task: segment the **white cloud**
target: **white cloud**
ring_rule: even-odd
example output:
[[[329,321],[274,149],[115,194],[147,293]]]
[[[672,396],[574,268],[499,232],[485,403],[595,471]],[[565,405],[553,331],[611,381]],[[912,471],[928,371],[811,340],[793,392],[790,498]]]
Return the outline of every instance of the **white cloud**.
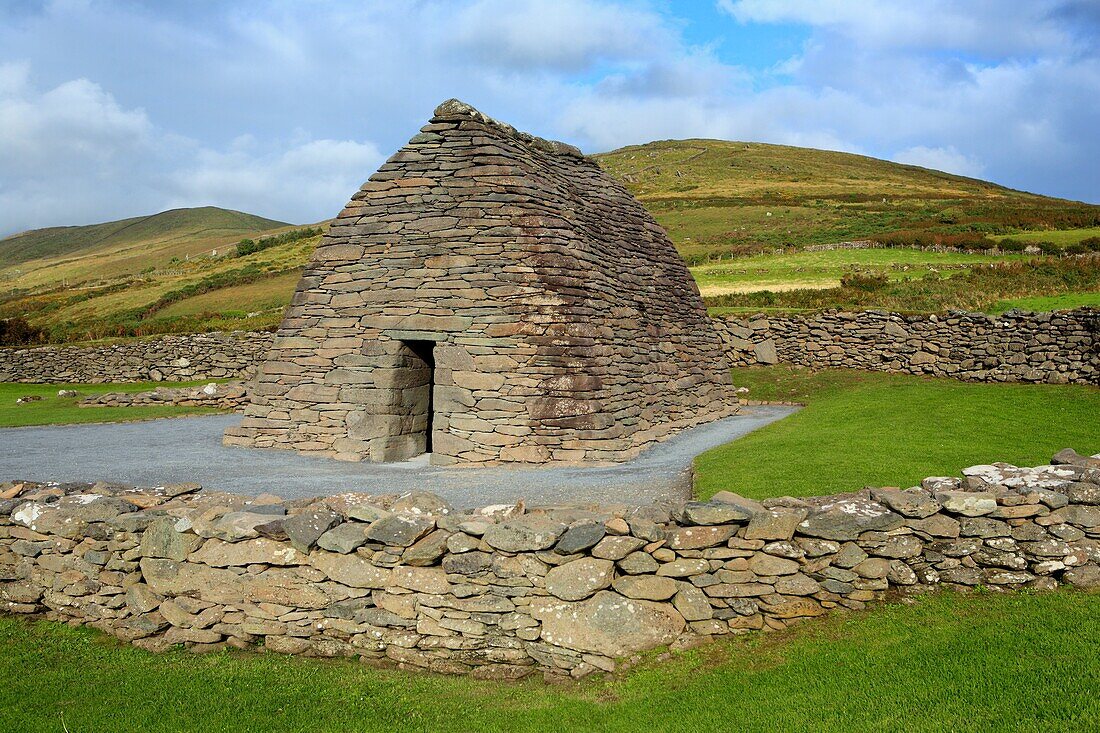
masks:
[[[944,147],[931,148],[924,146],[914,146],[896,153],[892,158],[897,162],[928,168],[970,177],[979,177],[985,168],[981,163],[972,158],[962,154],[951,145]]]
[[[1077,44],[1072,29],[1066,27],[1058,10],[1068,3],[1045,0],[924,0],[920,3],[907,0],[719,0],[718,6],[743,23],[798,23],[837,31],[865,46],[881,48],[918,48],[1015,55],[1021,52],[1062,51]]]
[[[300,131],[294,139],[260,142],[249,136],[238,137],[222,149],[205,146],[195,140],[156,127],[141,109],[124,109],[109,92],[87,79],[74,79],[42,91],[33,85],[30,64],[0,64],[0,185],[0,234],[48,225],[77,224],[143,214],[179,206],[217,205],[299,223],[330,217],[384,159],[374,143],[348,140],[313,139]]]
[[[527,69],[549,69],[572,72],[586,70],[603,60],[644,60],[671,48],[676,44],[675,34],[661,18],[654,13],[619,3],[605,3],[586,0],[478,0],[459,9],[444,31],[445,39],[466,55],[512,71]]]
[[[0,229],[100,220],[181,205],[218,204],[291,221],[313,221],[332,215],[384,156],[405,142],[441,100],[457,96],[525,130],[575,143],[591,152],[657,139],[711,137],[824,147],[937,166],[1044,193],[1100,200],[1095,163],[1100,153],[1100,13],[1094,0],[1022,0],[912,3],[908,0],[720,0],[725,12],[704,21],[674,17],[688,5],[657,0],[449,0],[199,3],[120,3],[103,0],[58,0],[0,8]],[[796,25],[801,44],[786,61],[750,69],[731,63],[726,32],[735,29],[744,37],[761,24]]]
[[[216,202],[219,206],[251,212],[262,212],[271,217],[280,218],[280,212],[298,212],[297,221],[326,218],[338,214],[339,207],[359,186],[385,159],[374,144],[351,141],[312,140],[274,153],[258,151],[253,141],[237,141],[231,149],[223,152],[207,150],[199,151],[194,164],[172,174],[170,178],[177,193],[179,206],[198,201]]]

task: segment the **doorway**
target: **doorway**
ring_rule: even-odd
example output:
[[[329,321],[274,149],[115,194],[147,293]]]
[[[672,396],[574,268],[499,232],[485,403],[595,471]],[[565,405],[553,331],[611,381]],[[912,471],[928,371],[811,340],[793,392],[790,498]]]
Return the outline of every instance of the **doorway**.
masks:
[[[423,453],[432,454],[433,447],[434,389],[436,383],[435,360],[434,351],[436,342],[425,340],[405,340],[401,342],[408,349],[415,364],[413,368],[421,375],[413,386],[407,388],[407,404],[412,414],[412,427],[417,439],[415,443],[420,444],[422,435],[424,449]]]

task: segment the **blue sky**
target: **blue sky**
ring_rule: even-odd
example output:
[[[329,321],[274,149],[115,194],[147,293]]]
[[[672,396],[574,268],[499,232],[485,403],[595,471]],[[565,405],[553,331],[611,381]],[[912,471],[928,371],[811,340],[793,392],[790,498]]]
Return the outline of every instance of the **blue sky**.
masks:
[[[0,4],[0,235],[32,227],[107,220],[175,207],[213,204],[300,223],[331,217],[365,177],[424,124],[437,102],[456,96],[518,127],[596,152],[655,139],[699,137],[761,141],[844,150],[976,176],[1026,190],[1100,203],[1100,3],[1096,0],[690,0],[329,0],[188,0],[8,0]]]

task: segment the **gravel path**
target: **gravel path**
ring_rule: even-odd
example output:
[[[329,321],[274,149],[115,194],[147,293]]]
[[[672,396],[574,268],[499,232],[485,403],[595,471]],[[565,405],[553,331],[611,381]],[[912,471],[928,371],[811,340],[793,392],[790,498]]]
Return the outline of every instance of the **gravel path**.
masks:
[[[377,494],[424,490],[446,497],[456,508],[525,500],[531,505],[576,502],[644,504],[684,498],[690,490],[692,459],[698,454],[794,413],[797,407],[759,406],[745,409],[744,413],[683,432],[627,463],[604,467],[508,468],[445,468],[428,466],[424,457],[397,464],[350,463],[302,456],[286,451],[223,447],[220,441],[223,429],[240,421],[238,414],[168,419],[129,423],[0,429],[0,480],[21,479],[44,481],[109,481],[145,486],[188,481],[200,482],[205,488],[254,495],[265,491],[289,498],[359,491]]]

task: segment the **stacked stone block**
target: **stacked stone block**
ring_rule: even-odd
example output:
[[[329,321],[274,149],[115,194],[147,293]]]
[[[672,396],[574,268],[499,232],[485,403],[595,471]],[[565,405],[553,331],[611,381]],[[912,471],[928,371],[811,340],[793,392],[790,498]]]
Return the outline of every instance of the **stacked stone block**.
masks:
[[[725,416],[737,409],[720,343],[690,275],[665,233],[624,187],[570,146],[530,137],[453,100],[440,106],[429,124],[374,174],[341,212],[312,258],[259,375],[242,426],[227,433],[227,444],[284,449],[351,460],[397,461],[421,453],[430,440],[434,463],[620,461],[683,428]],[[430,435],[426,433],[425,390],[433,377]]]
[[[742,319],[714,319],[733,366],[748,366],[783,362],[816,368],[837,367],[940,376],[972,381],[1100,384],[1100,311],[1091,308],[1071,311],[1040,313],[1013,311],[998,316],[954,311],[945,315],[911,315],[873,311],[857,312],[829,311],[807,315],[759,315]]]
[[[273,334],[264,332],[217,332],[215,333],[170,335],[154,339],[93,346],[44,346],[29,348],[0,348],[0,382],[98,383],[148,381],[182,381],[251,377],[272,343]]]
[[[924,592],[939,587],[1043,591],[1066,584],[1083,589],[1100,589],[1100,456],[1086,457],[1066,449],[1048,466],[1021,468],[1002,463],[965,468],[961,478],[931,477],[917,487],[868,489],[844,495],[753,501],[724,491],[707,502],[690,502],[674,509],[594,505],[524,509],[522,504],[456,511],[433,495],[376,496],[352,494],[296,501],[201,492],[195,483],[143,489],[108,485],[0,483],[0,609],[93,626],[152,651],[179,644],[200,651],[230,646],[320,657],[362,657],[365,661],[485,677],[516,678],[539,672],[551,678],[615,669],[640,651],[660,646],[682,647],[729,634],[782,628],[837,608],[860,609],[888,594]]]

